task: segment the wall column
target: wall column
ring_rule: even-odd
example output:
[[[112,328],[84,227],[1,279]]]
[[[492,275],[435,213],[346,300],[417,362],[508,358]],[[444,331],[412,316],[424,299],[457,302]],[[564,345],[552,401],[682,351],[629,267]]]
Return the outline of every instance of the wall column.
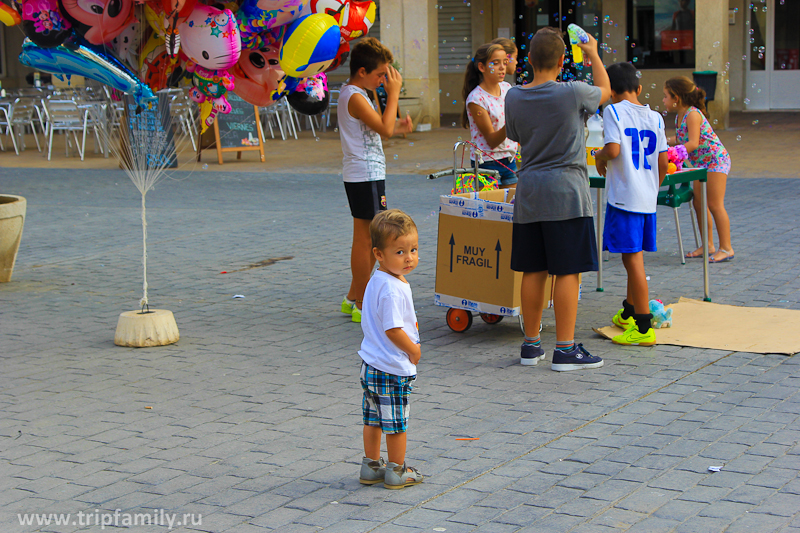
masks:
[[[440,124],[439,74],[438,51],[438,17],[435,0],[392,0],[381,2],[380,8],[381,28],[381,40],[392,52],[396,60],[401,66],[406,92],[401,98],[419,98],[421,106],[420,121],[429,123],[436,129]]]
[[[696,27],[695,39],[696,43],[696,71],[712,70],[718,72],[715,99],[709,103],[708,115],[709,121],[715,130],[726,129],[729,123],[730,99],[730,86],[724,82],[728,79],[729,44],[728,3],[717,0],[696,0],[696,11],[695,15]]]

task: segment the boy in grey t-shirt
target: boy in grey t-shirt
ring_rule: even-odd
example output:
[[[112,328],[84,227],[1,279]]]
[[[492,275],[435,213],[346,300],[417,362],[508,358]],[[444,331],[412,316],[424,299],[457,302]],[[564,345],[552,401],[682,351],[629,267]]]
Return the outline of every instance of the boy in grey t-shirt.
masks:
[[[596,40],[589,35],[589,42],[579,45],[592,64],[594,87],[582,82],[560,83],[556,81],[562,71],[566,44],[557,29],[547,27],[539,30],[531,39],[528,58],[534,72],[534,81],[511,89],[505,98],[507,138],[521,143],[522,161],[515,199],[511,262],[512,269],[523,273],[521,292],[522,313],[525,318],[525,340],[521,349],[521,365],[535,365],[545,355],[540,343],[539,330],[543,308],[545,286],[548,273],[558,276],[554,294],[556,325],[556,344],[551,368],[557,372],[603,366],[602,359],[591,354],[574,341],[580,272],[597,270],[597,254],[588,176],[584,129],[584,119],[595,112],[600,104],[611,96],[609,78],[598,54]]]

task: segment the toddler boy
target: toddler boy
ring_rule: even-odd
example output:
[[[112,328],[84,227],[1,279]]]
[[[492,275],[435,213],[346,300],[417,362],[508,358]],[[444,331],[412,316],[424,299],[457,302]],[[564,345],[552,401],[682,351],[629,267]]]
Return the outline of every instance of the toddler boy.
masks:
[[[361,324],[364,336],[359,354],[362,359],[360,381],[364,394],[362,403],[363,417],[363,437],[365,456],[362,462],[359,481],[363,484],[375,484],[381,482],[389,489],[399,489],[421,483],[424,477],[415,469],[405,465],[406,437],[409,415],[409,397],[416,374],[416,366],[421,356],[418,328],[411,290],[405,276],[415,269],[418,263],[418,232],[412,218],[398,209],[379,212],[373,219],[369,227],[373,253],[380,265],[366,286]],[[384,464],[380,454],[382,432],[386,435],[388,463]]]

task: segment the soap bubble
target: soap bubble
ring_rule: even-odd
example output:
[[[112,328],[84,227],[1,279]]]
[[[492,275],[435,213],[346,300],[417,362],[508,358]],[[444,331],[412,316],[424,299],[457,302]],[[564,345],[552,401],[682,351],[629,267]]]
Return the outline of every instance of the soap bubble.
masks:
[[[654,83],[653,83],[650,85],[651,89],[654,89],[658,86]]]
[[[452,125],[452,127],[456,127],[456,122],[453,122]]]
[[[203,170],[207,170],[208,168],[208,164],[204,164],[202,167]]]
[[[742,138],[741,135],[737,135],[736,139],[737,141],[741,141]]]
[[[650,93],[646,93],[645,95],[645,99],[649,99],[650,97]]]
[[[412,146],[414,146],[414,142],[410,142],[409,145],[410,146],[414,147]]]
[[[715,41],[713,44],[714,49],[715,48],[718,48],[720,46],[720,42],[719,41]]]
[[[398,160],[399,158],[398,154],[394,154],[393,158],[394,160]]]
[[[452,103],[454,105],[458,104],[457,103],[457,100],[453,100]]]
[[[318,142],[320,141],[320,138],[319,137],[315,137],[315,141]]]
[[[636,75],[637,78],[641,78],[642,76],[642,72],[637,70]]]
[[[749,98],[745,98],[743,102],[744,102],[745,105],[749,105],[750,101],[750,99]]]

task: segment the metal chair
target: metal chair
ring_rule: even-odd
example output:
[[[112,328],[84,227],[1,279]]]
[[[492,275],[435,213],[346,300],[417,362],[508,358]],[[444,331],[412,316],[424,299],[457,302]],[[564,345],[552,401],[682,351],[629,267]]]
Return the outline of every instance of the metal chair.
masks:
[[[5,106],[0,106],[0,135],[4,129],[5,130],[5,134],[11,137],[12,143],[14,147],[16,154],[19,155],[19,151],[16,140],[9,114]],[[5,151],[5,147],[0,136],[0,150]]]
[[[54,131],[58,130],[65,133],[65,153],[69,157],[70,139],[69,134],[72,133],[78,151],[83,161],[83,149],[78,139],[78,131],[83,132],[86,122],[85,112],[81,111],[73,100],[43,100],[44,108],[47,119],[47,128],[48,162],[51,158]]]
[[[183,134],[189,136],[194,151],[197,152],[197,143],[196,120],[194,112],[194,104],[192,100],[188,98],[183,90],[176,90],[170,102],[170,114],[173,121]]]
[[[36,143],[38,151],[42,151],[37,132],[34,120],[38,119],[41,126],[41,119],[39,115],[39,111],[31,99],[27,99],[17,98],[11,108],[10,120],[16,131],[16,134],[19,140],[18,147],[23,150],[25,149],[25,133],[27,128],[30,127]]]

